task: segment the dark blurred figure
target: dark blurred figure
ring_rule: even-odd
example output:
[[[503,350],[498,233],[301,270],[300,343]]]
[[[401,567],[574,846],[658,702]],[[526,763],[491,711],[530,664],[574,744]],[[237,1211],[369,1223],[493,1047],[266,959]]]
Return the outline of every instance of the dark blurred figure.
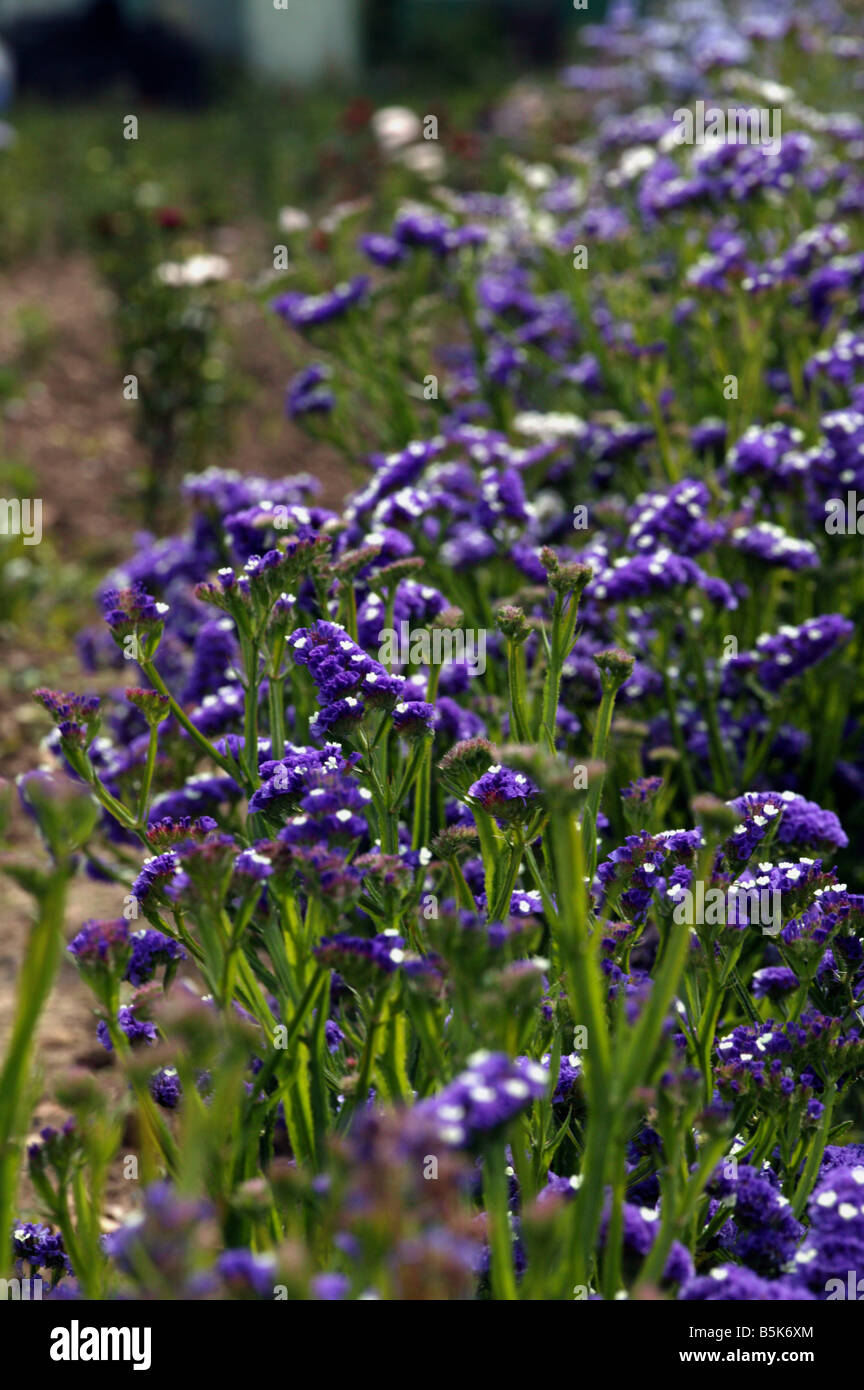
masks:
[[[562,60],[570,16],[566,12],[566,0],[531,0],[525,5],[522,0],[499,0],[496,10],[516,59],[520,64],[535,66],[553,66]]]
[[[443,54],[450,50],[454,70],[467,60],[470,66],[478,55],[504,54],[519,68],[552,66],[562,61],[573,22],[585,16],[575,13],[572,0],[459,0],[425,0],[407,6],[406,0],[364,0],[363,9],[367,60],[375,66],[403,62],[440,66]],[[601,12],[605,7],[605,0],[599,0]]]
[[[143,99],[189,107],[203,104],[207,96],[206,65],[201,52],[190,39],[162,21],[133,20],[125,15],[119,0],[91,0],[77,14],[16,20],[1,32],[12,52],[16,70],[16,83],[20,90],[58,99],[85,97],[122,83]]]

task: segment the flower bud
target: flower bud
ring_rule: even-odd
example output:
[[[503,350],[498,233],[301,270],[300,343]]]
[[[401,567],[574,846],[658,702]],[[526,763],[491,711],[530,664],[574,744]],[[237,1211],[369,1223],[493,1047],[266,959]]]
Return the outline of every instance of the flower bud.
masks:
[[[594,654],[593,659],[600,673],[601,682],[604,693],[613,693],[619,689],[632,674],[634,659],[631,655],[619,648],[611,648]]]

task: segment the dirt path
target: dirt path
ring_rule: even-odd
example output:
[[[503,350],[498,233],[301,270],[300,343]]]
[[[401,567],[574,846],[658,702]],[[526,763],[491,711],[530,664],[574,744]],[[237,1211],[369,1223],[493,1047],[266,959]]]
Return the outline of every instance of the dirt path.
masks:
[[[132,406],[122,396],[122,374],[114,357],[109,297],[86,256],[75,254],[63,259],[34,261],[0,273],[0,364],[20,350],[22,322],[35,326],[34,358],[23,397],[7,412],[0,437],[0,457],[26,467],[35,495],[43,499],[43,532],[49,534],[59,560],[85,566],[94,589],[104,570],[128,553],[140,524],[130,508],[130,493],[144,458],[132,432]],[[262,319],[264,311],[250,299],[232,312],[237,364],[251,391],[237,421],[235,450],[224,462],[245,472],[274,476],[305,470],[322,479],[324,503],[337,504],[351,485],[343,465],[327,448],[310,443],[282,414],[283,392],[290,372],[287,353]],[[110,1060],[96,1040],[91,998],[70,963],[64,962],[39,1032],[38,1060],[43,1079],[42,1097],[34,1119],[33,1132],[65,1117],[50,1095],[57,1077],[71,1066],[104,1067]],[[32,914],[32,902],[18,887],[0,875],[0,1047],[8,1034],[13,1008],[15,983]],[[75,933],[86,918],[119,916],[117,890],[82,878],[72,883],[67,910],[67,937]],[[38,762],[36,734],[30,729],[35,708],[18,697],[0,709],[0,718],[16,732],[4,745],[14,748],[5,776]],[[57,676],[57,654],[47,657],[35,624],[23,622],[2,655],[4,664],[45,675],[47,665]],[[14,829],[17,852],[30,858],[38,854],[23,816]],[[110,1189],[118,1211],[128,1201],[129,1189],[118,1169]],[[75,680],[74,652],[59,667],[61,679]],[[81,626],[93,621],[93,613],[82,604]]]
[[[121,367],[115,358],[111,332],[110,298],[86,256],[75,254],[63,259],[28,263],[0,274],[0,361],[15,348],[23,315],[39,319],[42,348],[24,399],[16,403],[2,426],[3,457],[19,460],[31,470],[43,501],[43,524],[64,557],[114,560],[128,552],[131,533],[139,525],[126,506],[143,454],[132,432],[134,404],[123,399]],[[237,417],[234,447],[224,462],[245,472],[276,476],[300,470],[319,476],[327,503],[340,500],[350,483],[343,464],[327,447],[312,443],[282,415],[283,393],[290,372],[287,353],[265,319],[266,310],[252,300],[233,308],[231,319],[238,371],[252,393]]]

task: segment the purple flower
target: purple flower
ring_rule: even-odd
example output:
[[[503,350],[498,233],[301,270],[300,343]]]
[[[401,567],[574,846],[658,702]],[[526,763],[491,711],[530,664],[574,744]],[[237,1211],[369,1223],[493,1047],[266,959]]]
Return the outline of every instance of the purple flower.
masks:
[[[180,879],[181,867],[175,850],[171,849],[163,853],[144,860],[141,870],[132,885],[131,894],[139,903],[146,901],[149,895],[155,891],[170,898],[172,887]]]
[[[40,688],[34,691],[34,696],[52,716],[63,738],[71,741],[82,747],[90,740],[94,726],[98,720],[100,701],[98,696],[86,696],[73,693],[65,693],[44,688]]]
[[[751,989],[756,998],[777,999],[795,991],[799,986],[799,980],[793,971],[786,966],[763,968],[754,972],[751,981]]]
[[[137,988],[153,979],[159,965],[168,965],[186,959],[186,953],[181,945],[176,941],[157,930],[149,928],[141,928],[131,933],[132,953],[124,978]]]
[[[740,526],[731,532],[731,543],[733,548],[764,563],[796,570],[817,568],[820,562],[817,549],[811,542],[790,537],[782,527],[768,522],[761,522],[751,526]]]
[[[313,737],[324,739],[329,735],[348,736],[362,723],[366,712],[362,701],[352,696],[341,699],[333,700],[311,717],[309,723],[309,730]]]
[[[258,883],[266,881],[273,873],[273,866],[269,858],[256,849],[251,849],[242,851],[234,861],[234,874],[242,879]]]
[[[786,1269],[804,1232],[804,1228],[795,1218],[789,1201],[779,1190],[777,1179],[769,1169],[760,1171],[746,1164],[739,1164],[731,1177],[717,1175],[708,1185],[708,1192],[732,1204],[730,1229],[724,1232],[723,1245],[733,1256],[764,1277],[778,1276]]]
[[[367,983],[378,973],[391,974],[405,962],[405,941],[396,931],[387,931],[372,937],[362,937],[343,932],[323,938],[312,952],[321,963],[337,971],[346,980]]]
[[[70,1266],[64,1249],[62,1236],[59,1232],[55,1233],[46,1225],[28,1222],[19,1222],[14,1225],[12,1231],[12,1248],[15,1259],[26,1261],[32,1271],[40,1268],[69,1270]]]
[[[664,546],[648,554],[631,557],[621,557],[610,566],[599,571],[586,587],[586,596],[604,604],[611,604],[667,593],[677,588],[695,587],[701,589],[711,601],[728,610],[736,609],[738,601],[728,583],[708,575],[690,558],[676,554]]]
[[[117,1023],[131,1044],[142,1042],[149,1044],[159,1040],[155,1024],[151,1020],[136,1018],[135,1004],[120,1007],[117,1016]],[[113,1045],[106,1020],[100,1020],[97,1026],[97,1036],[107,1051],[113,1052]]]
[[[678,1296],[685,1301],[802,1301],[812,1300],[813,1295],[792,1279],[766,1280],[744,1266],[725,1264],[714,1268],[706,1275],[698,1276],[687,1283]]]
[[[394,729],[404,737],[411,739],[421,738],[431,731],[434,712],[434,706],[426,702],[420,701],[403,701],[395,705],[392,716]]]
[[[310,1286],[313,1298],[324,1301],[340,1301],[347,1298],[350,1286],[350,1281],[345,1275],[334,1273],[327,1273],[315,1276],[311,1281]]]
[[[126,965],[130,952],[130,940],[129,925],[125,918],[107,920],[88,919],[66,948],[75,958],[77,964],[82,967],[98,963],[102,963],[115,968],[120,964]]]
[[[297,329],[305,329],[329,322],[342,316],[353,306],[365,298],[369,285],[368,276],[355,276],[351,281],[338,285],[334,290],[314,295],[308,295],[298,291],[291,291],[281,295],[274,300],[271,307],[281,317]]]
[[[272,1299],[276,1274],[276,1261],[274,1256],[269,1254],[256,1254],[246,1249],[231,1249],[223,1252],[217,1260],[216,1267],[218,1273],[233,1296],[241,1296]]]
[[[847,641],[854,631],[854,625],[839,612],[810,619],[799,626],[783,626],[775,633],[766,633],[758,638],[755,649],[729,658],[726,662],[722,694],[728,693],[737,686],[736,677],[752,671],[764,687],[771,692],[777,691],[791,679],[826,657],[838,646]]]
[[[358,242],[358,246],[371,261],[384,268],[391,268],[397,264],[405,258],[404,245],[394,238],[385,234],[374,233],[361,236]]]
[[[525,1057],[513,1061],[504,1054],[481,1051],[469,1058],[469,1067],[437,1095],[416,1105],[411,1113],[414,1118],[431,1124],[441,1142],[451,1148],[464,1148],[480,1142],[483,1137],[500,1129],[545,1094],[549,1084],[548,1069]]]
[[[331,369],[326,364],[314,363],[293,377],[286,392],[286,410],[290,417],[295,419],[307,414],[316,413],[330,413],[335,402],[332,393],[324,384],[331,376]]]
[[[840,1280],[841,1296],[846,1297],[848,1271],[856,1272],[857,1280],[864,1265],[864,1165],[834,1166],[818,1181],[808,1204],[809,1231],[794,1257],[795,1276],[818,1297],[829,1297],[833,1291],[830,1281]]]
[[[539,797],[539,790],[526,775],[499,765],[492,765],[487,772],[470,786],[468,794],[477,801],[482,808],[502,821],[524,819]]]
[[[150,1093],[156,1103],[161,1107],[167,1109],[174,1109],[178,1106],[182,1093],[182,1088],[178,1074],[174,1067],[163,1067],[151,1077],[149,1084]]]
[[[637,778],[622,788],[620,794],[623,800],[644,803],[656,796],[663,784],[663,779],[659,777]]]
[[[103,611],[106,623],[115,636],[121,638],[137,629],[147,632],[160,628],[168,613],[168,605],[156,601],[146,590],[141,582],[137,581],[125,589],[110,589],[105,592],[102,599]]]

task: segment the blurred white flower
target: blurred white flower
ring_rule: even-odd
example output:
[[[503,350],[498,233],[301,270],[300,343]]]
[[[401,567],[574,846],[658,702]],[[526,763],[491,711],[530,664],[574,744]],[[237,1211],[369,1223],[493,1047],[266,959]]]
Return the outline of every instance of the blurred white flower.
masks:
[[[311,221],[307,213],[301,209],[289,206],[281,209],[278,215],[278,225],[281,230],[289,234],[305,230],[310,227]]]
[[[398,156],[399,160],[407,169],[421,177],[433,180],[442,177],[445,171],[445,161],[443,153],[437,145],[431,142],[427,142],[419,144],[413,144],[400,151]]]
[[[533,164],[519,164],[517,170],[527,187],[535,191],[545,191],[552,185],[556,176],[555,171],[551,166],[537,163]]]
[[[656,149],[647,145],[639,145],[626,150],[620,160],[616,170],[610,172],[606,179],[607,184],[611,187],[617,187],[624,183],[632,182],[653,166],[659,156]]]
[[[391,153],[418,140],[422,132],[421,119],[407,107],[392,106],[381,108],[374,113],[371,120],[372,129],[379,144],[385,152]]]
[[[156,276],[162,283],[175,287],[199,286],[212,282],[224,280],[230,275],[230,264],[226,257],[213,254],[198,254],[192,256],[183,262],[164,262],[157,267]]]
[[[514,429],[519,433],[543,439],[552,439],[560,437],[578,438],[586,434],[587,428],[585,421],[575,414],[559,412],[541,412],[525,411],[517,414],[513,422]]]

